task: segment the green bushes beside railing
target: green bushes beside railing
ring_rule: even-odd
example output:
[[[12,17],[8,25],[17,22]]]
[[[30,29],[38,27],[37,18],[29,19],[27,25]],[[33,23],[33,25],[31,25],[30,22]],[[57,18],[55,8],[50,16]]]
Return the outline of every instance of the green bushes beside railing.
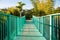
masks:
[[[14,38],[14,36],[15,38],[17,34],[18,35],[20,29],[24,27],[25,21],[25,16],[21,17],[14,16],[12,15],[8,15],[1,12],[0,13],[0,40],[13,40]]]
[[[32,21],[33,19],[33,22],[36,26],[40,33],[42,33],[44,37],[48,40],[59,40],[60,36],[60,13],[56,13],[58,14],[55,14],[44,16],[39,17],[33,16]],[[39,26],[38,27],[38,25],[39,25]]]

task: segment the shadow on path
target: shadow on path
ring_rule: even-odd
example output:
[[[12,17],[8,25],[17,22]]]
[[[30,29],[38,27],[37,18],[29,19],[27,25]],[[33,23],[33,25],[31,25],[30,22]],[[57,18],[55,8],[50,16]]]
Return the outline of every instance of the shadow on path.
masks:
[[[17,37],[13,40],[46,40],[38,30],[32,22],[32,20],[26,20],[26,24],[25,24],[23,29],[21,30],[23,30],[21,34],[21,31],[19,35],[17,35]]]

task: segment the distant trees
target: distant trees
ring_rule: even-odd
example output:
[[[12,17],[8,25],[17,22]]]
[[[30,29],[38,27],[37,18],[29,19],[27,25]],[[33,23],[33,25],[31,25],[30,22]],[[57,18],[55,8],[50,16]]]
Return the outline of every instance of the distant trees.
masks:
[[[2,11],[1,12],[5,13],[9,10],[5,8],[0,10]]]
[[[5,9],[1,9],[0,11],[4,12],[5,13],[7,14],[15,15],[15,16],[22,16],[25,15],[25,13],[27,13],[27,16],[29,12],[29,15],[43,16],[43,15],[52,14],[52,13],[60,13],[60,7],[59,7],[55,9],[53,8],[54,5],[53,4],[54,4],[54,1],[53,0],[46,0],[46,1],[42,0],[40,1],[40,0],[31,0],[32,4],[34,6],[34,8],[30,10],[27,11],[23,10],[23,7],[25,4],[21,2],[18,2],[18,5],[17,6],[11,7],[7,9],[5,8]],[[23,11],[22,10],[23,10]]]
[[[32,15],[32,10],[26,10],[25,13],[26,19],[31,19],[33,14]]]
[[[22,8],[25,4],[21,2],[18,2],[18,6],[16,6],[17,10],[18,8],[20,12],[20,16],[21,18],[21,14]]]
[[[41,11],[41,10],[45,12],[45,13],[41,15],[51,14],[55,12],[52,11],[54,10],[53,5],[54,7],[54,1],[52,0],[31,0],[33,7],[34,5],[34,10],[36,11],[37,15],[40,15]]]
[[[18,6],[15,6],[20,10],[18,11],[22,11],[22,8],[25,4],[21,2],[18,2]]]
[[[60,7],[59,7],[55,9],[54,12],[55,13],[60,13]]]
[[[40,10],[39,15],[39,16],[43,16],[46,15],[45,11],[44,10]]]
[[[5,9],[1,9],[1,11],[7,14],[15,15],[16,16],[20,16],[21,14],[20,13],[23,9],[22,8],[25,4],[21,2],[18,2],[18,5],[16,6],[11,7],[6,9],[5,7]]]
[[[10,13],[12,15],[19,16],[20,13],[19,13],[18,9],[14,8],[15,7],[12,7],[8,8],[7,14],[8,13]]]

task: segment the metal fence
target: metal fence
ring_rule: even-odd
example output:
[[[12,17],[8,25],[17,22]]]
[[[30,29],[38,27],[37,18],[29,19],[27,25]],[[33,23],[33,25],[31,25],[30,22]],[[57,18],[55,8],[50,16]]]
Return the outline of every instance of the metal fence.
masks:
[[[14,36],[15,38],[17,34],[18,35],[20,29],[24,27],[25,21],[25,16],[21,17],[17,17],[17,16],[10,15],[0,12],[0,40],[13,40],[14,38]]]
[[[45,16],[39,17],[33,16],[32,21],[33,19],[33,22],[38,30],[39,30],[39,32],[43,34],[43,35],[46,39],[47,40],[59,40],[60,35],[59,37],[60,33],[60,13],[56,13],[58,14],[54,14]],[[39,25],[39,26],[38,27],[38,25]]]

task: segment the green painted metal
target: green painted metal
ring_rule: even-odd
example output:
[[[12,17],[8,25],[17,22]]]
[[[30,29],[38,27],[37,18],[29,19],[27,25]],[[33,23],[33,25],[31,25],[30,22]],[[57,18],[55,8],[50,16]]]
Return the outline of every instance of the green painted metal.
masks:
[[[59,37],[60,33],[60,26],[59,28],[60,22],[60,15],[55,15],[53,16],[52,17],[52,22],[53,20],[52,27],[53,25],[52,30],[52,40],[59,40],[60,35]]]
[[[60,35],[59,37],[60,33],[60,26],[59,28],[60,24],[60,13],[58,14],[54,14],[40,17],[33,16],[32,21],[35,25],[36,26],[36,30],[37,28],[41,34],[42,32],[42,34],[46,39],[47,40],[59,40]],[[25,16],[21,17],[17,17],[17,16],[10,15],[0,12],[0,33],[1,37],[0,35],[0,40],[12,40],[17,36],[15,35],[19,35],[20,32],[19,31],[24,28],[25,21],[25,19],[26,21]],[[59,32],[59,33],[58,34],[58,32]]]
[[[33,22],[38,30],[39,30],[39,32],[43,34],[43,23],[42,25],[43,21],[42,22],[43,18],[41,17],[37,17],[33,16],[32,21],[33,19]]]
[[[59,40],[60,35],[59,37],[60,33],[59,35],[60,31],[59,33],[60,30],[60,26],[59,28],[60,22],[60,13],[56,13],[58,14],[55,14],[44,16],[39,17],[33,16],[32,20],[36,27],[39,31],[39,32],[43,34],[43,35],[46,39],[47,40]],[[39,25],[39,26],[38,27],[38,25]]]
[[[23,29],[25,22],[25,16],[21,17],[19,17],[11,15],[6,14],[2,12],[0,12],[0,33],[1,37],[0,35],[0,40],[13,40],[16,36],[17,35],[18,35],[20,29],[22,28]]]

